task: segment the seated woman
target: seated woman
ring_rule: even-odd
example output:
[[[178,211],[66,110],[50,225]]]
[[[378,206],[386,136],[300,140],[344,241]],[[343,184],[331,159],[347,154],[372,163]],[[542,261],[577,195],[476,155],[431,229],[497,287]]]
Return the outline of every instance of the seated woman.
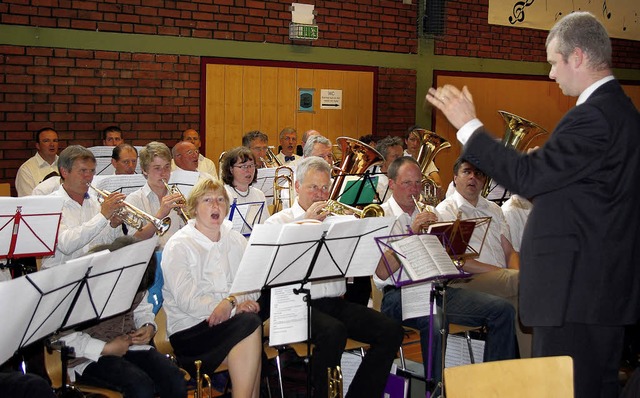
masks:
[[[250,149],[245,147],[236,147],[225,154],[222,160],[220,173],[231,202],[236,204],[257,203],[262,203],[262,208],[255,206],[247,210],[242,214],[247,224],[243,224],[241,232],[245,235],[249,235],[254,224],[262,224],[270,216],[266,206],[266,199],[264,193],[258,189],[250,186],[256,182],[257,172],[255,157]]]
[[[260,307],[255,300],[259,294],[248,294],[235,297],[228,294],[247,243],[241,234],[231,229],[231,222],[225,219],[229,208],[229,198],[221,181],[205,179],[198,182],[194,187],[187,201],[187,209],[192,219],[168,241],[163,252],[162,267],[165,282],[163,287],[164,305],[167,317],[167,332],[179,362],[187,370],[192,372],[194,368],[193,361],[199,358],[203,363],[203,371],[210,374],[222,363],[227,363],[232,384],[233,397],[259,397],[259,390],[262,346],[261,341],[261,321],[257,313]]]
[[[60,339],[75,350],[75,358],[69,362],[69,373],[70,379],[84,384],[107,388],[122,392],[126,398],[152,398],[156,396],[163,398],[187,398],[187,389],[183,374],[177,366],[165,356],[148,345],[157,329],[151,304],[145,300],[146,290],[153,281],[156,267],[155,257],[151,257],[148,267],[129,311],[100,321],[85,329],[73,331]],[[114,251],[137,241],[134,237],[126,236],[117,239],[111,244],[92,247],[91,252],[106,250]]]

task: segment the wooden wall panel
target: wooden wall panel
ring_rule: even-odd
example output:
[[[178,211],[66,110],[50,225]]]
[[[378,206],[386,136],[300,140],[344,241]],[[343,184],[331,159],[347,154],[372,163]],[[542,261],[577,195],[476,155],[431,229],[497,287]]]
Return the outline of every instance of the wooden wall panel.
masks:
[[[293,127],[298,131],[300,139],[303,132],[312,128],[318,130],[334,142],[337,137],[345,135],[356,138],[361,135],[370,133],[373,119],[374,72],[319,68],[315,69],[250,65],[239,65],[209,64],[206,68],[206,100],[205,131],[206,153],[208,157],[216,161],[222,151],[240,145],[242,135],[251,130],[261,130],[269,136],[269,144],[277,147],[279,143],[278,134],[284,127]],[[342,90],[343,102],[341,110],[332,109],[324,110],[320,109],[320,93],[322,89],[333,89]],[[315,89],[313,112],[299,112],[299,89]]]

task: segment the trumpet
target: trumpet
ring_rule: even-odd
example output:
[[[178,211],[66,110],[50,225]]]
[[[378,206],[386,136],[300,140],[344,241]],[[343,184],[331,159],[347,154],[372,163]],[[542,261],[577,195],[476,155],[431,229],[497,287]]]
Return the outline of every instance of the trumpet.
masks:
[[[361,209],[347,205],[335,200],[329,199],[326,206],[322,208],[320,212],[328,211],[330,215],[352,215],[357,218],[376,217],[384,217],[384,211],[380,205],[376,204],[370,204]]]
[[[328,394],[328,398],[343,398],[343,377],[340,365],[334,368],[328,367],[327,370]]]
[[[176,185],[169,186],[166,180],[162,179],[162,181],[165,186],[167,190],[168,194],[176,194],[176,193],[180,195],[180,199],[175,204],[186,204],[186,199],[182,193]],[[187,223],[190,219],[188,212],[183,208],[178,206],[173,208],[173,209],[178,215],[184,223]]]
[[[194,394],[194,398],[202,398],[206,397],[210,398],[213,397],[213,391],[212,382],[210,376],[201,372],[202,361],[197,359],[194,363],[196,368],[196,390]],[[205,395],[205,389],[203,386],[203,379],[207,384],[206,389],[208,390],[208,394]]]
[[[171,225],[171,221],[168,216],[161,220],[149,214],[126,202],[124,202],[124,207],[120,208],[116,214],[123,219],[124,222],[131,227],[141,231],[144,225],[144,220],[150,223],[157,229],[156,233],[160,236],[164,235]],[[112,193],[108,191],[99,189],[90,184],[86,184],[99,195],[98,202],[102,202]]]
[[[281,191],[288,190],[289,198],[288,197],[289,207],[292,207],[294,202],[294,192],[293,169],[287,166],[281,166],[276,168],[274,177],[273,188],[273,208],[272,215],[283,209],[283,205]]]

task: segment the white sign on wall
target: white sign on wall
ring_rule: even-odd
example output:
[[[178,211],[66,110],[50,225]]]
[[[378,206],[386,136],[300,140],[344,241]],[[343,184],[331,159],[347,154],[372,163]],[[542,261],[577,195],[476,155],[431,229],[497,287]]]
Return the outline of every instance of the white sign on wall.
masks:
[[[342,90],[321,89],[321,96],[320,109],[342,109]]]

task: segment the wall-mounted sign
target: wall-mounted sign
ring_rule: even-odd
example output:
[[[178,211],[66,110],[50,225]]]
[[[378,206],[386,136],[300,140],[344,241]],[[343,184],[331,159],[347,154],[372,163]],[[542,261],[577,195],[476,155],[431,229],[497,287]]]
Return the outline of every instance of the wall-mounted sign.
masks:
[[[342,90],[321,89],[321,93],[320,108],[323,109],[342,109]]]
[[[304,89],[300,88],[299,91],[299,111],[304,112],[313,112],[313,100],[315,89]]]

